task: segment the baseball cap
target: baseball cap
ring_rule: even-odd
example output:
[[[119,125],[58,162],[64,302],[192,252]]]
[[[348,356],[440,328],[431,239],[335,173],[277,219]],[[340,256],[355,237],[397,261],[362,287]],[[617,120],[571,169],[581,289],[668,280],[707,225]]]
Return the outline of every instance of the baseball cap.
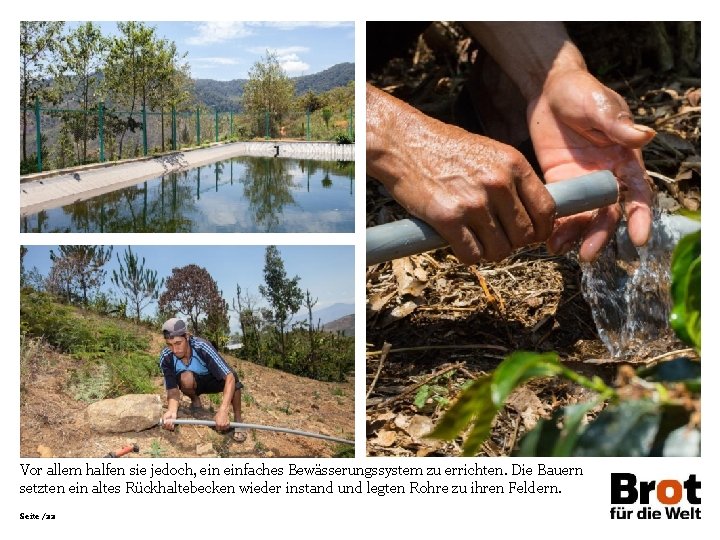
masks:
[[[164,323],[162,328],[164,339],[185,335],[187,332],[187,328],[185,323],[182,319],[176,318],[171,318]]]

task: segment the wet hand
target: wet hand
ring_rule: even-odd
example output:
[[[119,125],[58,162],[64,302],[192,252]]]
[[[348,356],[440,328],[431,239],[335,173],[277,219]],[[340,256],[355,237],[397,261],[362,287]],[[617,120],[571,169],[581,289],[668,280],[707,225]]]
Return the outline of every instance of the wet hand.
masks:
[[[628,106],[620,96],[603,85],[586,71],[577,68],[549,75],[540,94],[528,103],[528,125],[537,156],[547,182],[559,181],[600,169],[610,169],[621,184],[630,237],[635,246],[645,245],[649,237],[652,217],[651,207],[653,195],[639,149],[651,140],[655,133],[651,128],[634,124]],[[617,204],[595,211],[559,219],[548,242],[549,249],[554,252],[566,252],[578,241],[582,240],[579,252],[580,260],[593,261],[610,239],[622,214],[621,206]]]

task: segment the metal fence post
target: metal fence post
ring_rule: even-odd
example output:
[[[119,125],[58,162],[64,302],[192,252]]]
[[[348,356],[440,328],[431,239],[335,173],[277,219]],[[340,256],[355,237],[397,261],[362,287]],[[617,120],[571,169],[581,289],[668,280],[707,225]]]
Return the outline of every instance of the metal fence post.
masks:
[[[215,109],[215,142],[218,142],[219,140],[219,134],[218,115],[218,111],[219,110]]]
[[[198,106],[196,109],[196,131],[197,145],[199,146],[201,142],[200,135],[200,110]]]
[[[269,123],[269,111],[265,110],[265,138],[266,140],[270,138],[269,129],[270,128]]]
[[[104,141],[104,107],[103,102],[98,102],[98,128],[99,150],[99,158],[100,162],[105,162]]]
[[[39,98],[40,97],[36,96],[35,101],[35,110],[36,132],[36,142],[37,164],[37,172],[41,172],[43,167],[42,162],[42,147],[41,138],[40,115],[40,107]]]
[[[143,131],[143,146],[144,156],[147,156],[148,152],[147,141],[147,121],[146,108],[144,105],[142,109]]]
[[[349,137],[354,138],[353,136],[354,130],[354,124],[353,126],[354,120],[354,114],[353,108],[350,108],[349,113],[348,134]]]
[[[176,110],[173,104],[171,111],[171,118],[172,126],[171,124],[172,145],[172,149],[174,152],[177,148],[177,133],[176,114]]]
[[[310,115],[311,117],[310,109],[306,109],[306,140],[309,141],[311,140]]]

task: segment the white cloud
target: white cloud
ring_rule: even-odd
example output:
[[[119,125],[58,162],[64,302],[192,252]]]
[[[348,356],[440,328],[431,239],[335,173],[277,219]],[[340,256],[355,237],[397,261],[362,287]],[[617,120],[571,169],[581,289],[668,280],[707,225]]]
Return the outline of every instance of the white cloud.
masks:
[[[296,28],[307,27],[327,28],[340,27],[354,27],[354,22],[350,21],[274,21],[270,22],[265,22],[263,25],[276,28],[283,30],[291,30]]]
[[[240,64],[238,60],[234,58],[224,57],[203,57],[199,58],[193,59],[196,63],[204,65],[214,65],[212,66],[221,65],[235,65]]]
[[[286,55],[307,52],[310,50],[309,47],[303,46],[293,46],[283,47],[277,48],[268,46],[264,47],[260,46],[255,46],[257,47],[252,47],[246,50],[252,53],[257,54],[265,54],[266,51],[274,52],[279,58]]]
[[[310,65],[297,59],[289,59],[284,61],[280,60],[280,64],[283,70],[287,73],[301,73],[309,70]]]
[[[193,45],[203,45],[225,41],[232,39],[242,38],[253,34],[247,23],[235,21],[218,21],[216,22],[205,22],[200,24],[197,28],[197,34],[187,39],[187,43]]]
[[[310,48],[305,46],[291,46],[275,48],[273,47],[261,47],[260,46],[247,49],[254,54],[264,54],[268,51],[275,54],[283,70],[287,73],[300,73],[308,71],[311,67],[308,63],[302,60],[298,53],[304,53],[310,51]]]

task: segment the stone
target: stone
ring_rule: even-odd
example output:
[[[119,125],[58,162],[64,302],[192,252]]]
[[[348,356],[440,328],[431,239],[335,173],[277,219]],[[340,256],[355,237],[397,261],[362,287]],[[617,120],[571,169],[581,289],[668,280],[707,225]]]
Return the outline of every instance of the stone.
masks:
[[[214,454],[214,449],[212,443],[196,444],[196,454],[199,456],[207,456],[210,454]]]
[[[86,417],[93,430],[102,433],[121,433],[133,431],[137,432],[157,426],[162,414],[162,405],[160,396],[156,394],[129,394],[118,398],[102,400],[92,404],[86,409]]]

